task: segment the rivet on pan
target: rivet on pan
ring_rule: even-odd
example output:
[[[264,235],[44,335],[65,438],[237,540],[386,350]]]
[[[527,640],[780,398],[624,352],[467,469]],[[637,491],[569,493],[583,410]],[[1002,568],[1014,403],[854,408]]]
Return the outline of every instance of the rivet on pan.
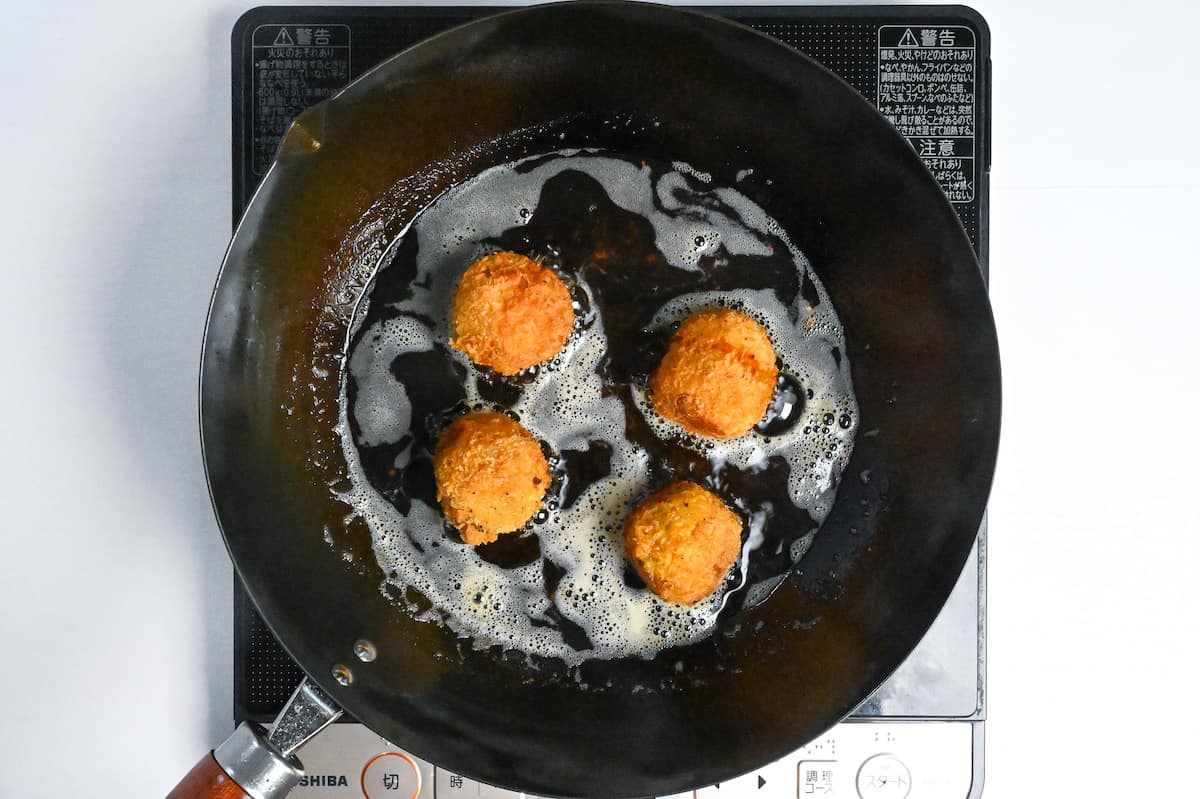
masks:
[[[335,664],[332,669],[332,675],[337,682],[343,686],[349,686],[353,681],[353,674],[349,668],[341,664]]]
[[[367,639],[359,639],[354,643],[353,650],[361,662],[368,663],[374,661],[377,656],[377,651],[375,645]]]

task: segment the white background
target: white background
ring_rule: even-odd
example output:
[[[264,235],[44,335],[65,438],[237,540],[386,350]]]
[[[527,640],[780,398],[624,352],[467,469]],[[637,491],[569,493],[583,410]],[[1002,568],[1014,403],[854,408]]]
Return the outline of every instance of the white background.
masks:
[[[245,5],[227,0],[86,4],[4,0],[0,14],[2,115],[0,123],[0,365],[0,469],[4,550],[0,557],[0,797],[159,796],[231,727],[231,572],[210,511],[199,454],[196,414],[198,352],[209,293],[230,229],[229,30]],[[992,291],[1002,346],[1005,389],[1004,433],[991,510],[987,796],[1195,796],[1200,742],[1192,699],[1197,683],[1197,463],[1200,183],[1197,65],[1200,11],[1184,2],[980,2],[993,31],[995,156],[992,177]]]

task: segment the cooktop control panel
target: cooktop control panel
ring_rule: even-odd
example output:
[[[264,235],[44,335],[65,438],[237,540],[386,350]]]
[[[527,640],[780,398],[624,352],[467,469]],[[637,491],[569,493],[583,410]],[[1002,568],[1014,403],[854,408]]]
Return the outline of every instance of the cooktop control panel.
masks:
[[[973,794],[977,748],[982,752],[982,726],[964,721],[927,722],[869,722],[846,722],[794,754],[747,775],[669,799],[803,799],[808,796],[835,799],[963,799]],[[304,748],[302,756],[308,776],[291,795],[292,799],[514,799],[525,799],[526,795],[494,787],[435,766],[394,747],[359,724],[333,725]]]

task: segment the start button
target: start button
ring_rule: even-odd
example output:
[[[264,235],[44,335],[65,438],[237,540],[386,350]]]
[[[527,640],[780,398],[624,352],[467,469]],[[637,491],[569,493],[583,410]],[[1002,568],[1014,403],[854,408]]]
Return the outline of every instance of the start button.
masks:
[[[911,775],[906,765],[897,758],[889,754],[879,754],[868,759],[861,767],[857,776],[857,789],[861,799],[906,799],[911,789]]]
[[[416,799],[420,790],[420,773],[414,761],[408,756],[399,752],[384,752],[373,757],[364,766],[361,777],[361,789],[365,799]]]

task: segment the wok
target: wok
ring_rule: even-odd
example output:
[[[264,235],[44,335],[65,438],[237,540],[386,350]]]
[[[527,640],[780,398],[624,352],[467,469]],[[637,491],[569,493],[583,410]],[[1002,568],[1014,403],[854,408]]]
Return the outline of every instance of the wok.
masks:
[[[487,783],[546,796],[625,797],[672,794],[731,778],[793,751],[853,712],[909,654],[938,614],[968,556],[985,507],[996,455],[1001,405],[997,341],[980,268],[955,213],[912,149],[861,96],[804,55],[745,27],[695,13],[644,4],[584,2],[526,8],[484,18],[424,41],[392,58],[296,120],[232,239],[213,297],[202,356],[201,417],[204,454],[214,507],[233,562],[255,605],[308,678],[272,741],[246,725],[195,768],[173,795],[280,796],[301,773],[291,751],[342,708],[380,735],[415,755]],[[518,653],[474,648],[440,625],[415,620],[385,589],[366,531],[334,496],[346,470],[334,431],[341,362],[353,309],[387,247],[434,196],[489,166],[565,147],[596,147],[693,164],[726,186],[746,167],[765,178],[738,187],[780,221],[814,266],[843,322],[860,416],[857,442],[834,506],[810,550],[768,602],[745,612],[735,629],[652,658],[532,666]]]

